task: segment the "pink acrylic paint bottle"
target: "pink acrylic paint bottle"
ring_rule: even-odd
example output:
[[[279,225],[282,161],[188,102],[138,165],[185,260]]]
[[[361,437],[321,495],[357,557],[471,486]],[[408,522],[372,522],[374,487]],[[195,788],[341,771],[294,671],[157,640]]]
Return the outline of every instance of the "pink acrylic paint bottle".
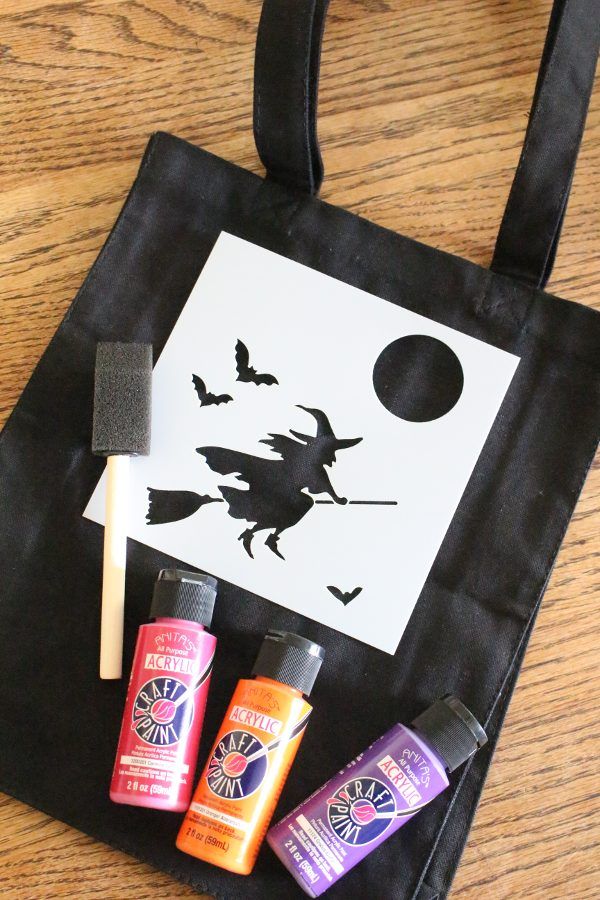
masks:
[[[210,626],[215,602],[217,581],[210,576],[181,570],[161,570],[156,582],[150,612],[152,622],[140,626],[110,789],[111,801],[130,805],[181,812],[188,808],[194,781],[198,749],[217,639],[205,629]]]

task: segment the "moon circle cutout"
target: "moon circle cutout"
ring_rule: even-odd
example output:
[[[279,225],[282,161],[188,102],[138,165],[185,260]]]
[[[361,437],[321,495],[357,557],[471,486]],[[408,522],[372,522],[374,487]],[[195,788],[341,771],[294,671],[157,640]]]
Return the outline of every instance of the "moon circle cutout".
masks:
[[[431,336],[414,334],[402,337],[387,345],[378,357],[373,370],[373,384],[377,397],[385,408],[396,417],[409,422],[422,423],[438,419],[452,410],[461,396],[464,384],[464,376],[461,364],[455,352],[444,342]]]

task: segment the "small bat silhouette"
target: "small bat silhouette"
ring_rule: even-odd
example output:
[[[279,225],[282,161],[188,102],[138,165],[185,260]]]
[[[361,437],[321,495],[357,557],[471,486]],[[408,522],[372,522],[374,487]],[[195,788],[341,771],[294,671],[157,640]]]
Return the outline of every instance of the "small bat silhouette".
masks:
[[[198,375],[192,375],[192,380],[200,402],[201,407],[216,405],[223,403],[227,403],[233,400],[233,397],[227,394],[216,395],[207,391],[204,381]]]
[[[343,592],[337,587],[332,585],[327,587],[333,596],[345,605],[347,605],[362,592],[362,587],[357,587],[350,592]]]
[[[259,385],[264,384],[270,386],[278,383],[277,378],[271,374],[265,373],[258,374],[255,368],[249,365],[249,352],[247,347],[242,341],[238,339],[235,350],[236,362],[236,366],[238,374],[237,381],[252,383]]]

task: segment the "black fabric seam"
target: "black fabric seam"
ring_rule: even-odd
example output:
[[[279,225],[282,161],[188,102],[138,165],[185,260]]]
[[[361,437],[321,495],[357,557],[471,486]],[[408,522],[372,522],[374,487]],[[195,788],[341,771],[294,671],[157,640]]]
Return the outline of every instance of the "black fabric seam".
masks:
[[[539,611],[545,590],[559,551],[572,517],[572,513],[567,512],[559,537],[553,546],[549,562],[539,582],[535,592],[536,599],[529,617],[521,630],[521,638],[513,649],[510,662],[493,694],[494,698],[484,717],[485,728],[495,711],[516,660],[523,640],[527,637],[529,628]],[[470,760],[463,772],[450,800],[446,813],[437,833],[432,849],[422,870],[421,875],[411,896],[412,900],[416,900],[416,896],[423,883],[444,830],[459,793],[471,768]],[[598,444],[598,436],[593,440],[591,453],[586,453],[587,463],[577,487],[577,498],[578,500],[586,480],[595,455]],[[459,856],[463,853],[461,848]]]

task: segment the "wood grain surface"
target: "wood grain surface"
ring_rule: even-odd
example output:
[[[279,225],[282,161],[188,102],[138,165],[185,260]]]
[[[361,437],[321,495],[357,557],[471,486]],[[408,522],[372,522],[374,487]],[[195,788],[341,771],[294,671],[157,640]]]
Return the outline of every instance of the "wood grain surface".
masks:
[[[0,7],[0,237],[0,420],[4,422],[106,237],[132,181],[150,132],[166,129],[240,165],[260,173],[251,127],[253,50],[260,0],[2,0]],[[488,264],[523,136],[551,0],[333,0],[326,30],[320,100],[320,132],[327,172],[322,197],[386,226],[484,265]],[[598,798],[598,711],[600,704],[598,621],[600,472],[596,464],[589,477],[555,568],[465,855],[452,890],[453,900],[593,898],[599,897],[600,802]],[[14,800],[0,799],[0,896],[22,900],[63,897],[145,900],[194,896],[188,888]],[[599,214],[600,158],[600,93],[594,98],[550,291],[600,308]]]

